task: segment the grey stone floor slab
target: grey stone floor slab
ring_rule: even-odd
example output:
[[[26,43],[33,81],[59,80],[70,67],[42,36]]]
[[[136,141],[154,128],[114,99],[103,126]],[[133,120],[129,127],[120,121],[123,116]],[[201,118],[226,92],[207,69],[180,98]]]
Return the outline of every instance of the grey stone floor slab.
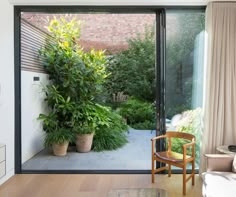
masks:
[[[113,151],[109,151],[97,152],[92,151],[88,153],[79,153],[75,151],[75,148],[71,147],[67,154],[65,157],[61,157],[53,156],[51,152],[46,149],[40,152],[33,157],[27,161],[22,165],[22,169],[29,170],[151,170],[151,138],[155,136],[155,132],[151,132],[150,130],[139,130],[129,129],[129,133],[127,135],[129,141],[126,145],[119,149]]]

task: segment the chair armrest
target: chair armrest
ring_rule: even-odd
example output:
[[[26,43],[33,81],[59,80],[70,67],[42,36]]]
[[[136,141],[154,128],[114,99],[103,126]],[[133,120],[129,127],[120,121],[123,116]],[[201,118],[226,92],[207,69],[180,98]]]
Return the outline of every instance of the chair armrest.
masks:
[[[152,147],[152,156],[154,154],[155,150],[155,141],[161,139],[168,137],[165,135],[159,135],[161,136],[154,137],[151,139]]]
[[[231,172],[232,170],[232,165],[234,157],[234,155],[220,154],[205,154],[207,167],[207,171],[218,171]]]
[[[192,146],[192,157],[195,157],[195,141],[192,141],[192,142],[185,144],[182,146],[183,150],[183,159],[186,159],[187,149],[188,147]]]
[[[195,144],[195,142],[191,142],[191,143],[184,144],[183,147],[185,149],[188,147],[196,145]]]
[[[154,137],[150,140],[153,141],[155,141],[159,139],[166,138],[168,136],[164,135],[159,135],[161,136]]]

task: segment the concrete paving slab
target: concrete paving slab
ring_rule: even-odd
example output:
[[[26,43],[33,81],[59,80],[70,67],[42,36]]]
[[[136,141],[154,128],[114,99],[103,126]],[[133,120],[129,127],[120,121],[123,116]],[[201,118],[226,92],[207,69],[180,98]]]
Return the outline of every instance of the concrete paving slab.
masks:
[[[129,141],[126,145],[119,149],[113,151],[109,151],[97,152],[92,151],[88,153],[80,153],[76,152],[74,147],[70,148],[69,152],[65,157],[61,157],[53,156],[51,151],[46,149],[40,152],[30,159],[23,164],[22,168],[26,170],[44,170],[48,169],[53,170],[103,170],[151,170],[151,138],[155,136],[155,132],[151,132],[150,130],[137,130],[130,128],[127,136]]]

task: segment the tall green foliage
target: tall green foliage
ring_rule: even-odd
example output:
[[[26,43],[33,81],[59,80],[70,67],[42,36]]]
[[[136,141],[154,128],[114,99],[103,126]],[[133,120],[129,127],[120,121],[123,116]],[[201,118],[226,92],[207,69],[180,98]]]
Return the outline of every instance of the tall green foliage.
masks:
[[[174,115],[183,111],[191,108],[193,76],[193,56],[196,36],[204,29],[205,18],[204,13],[177,13],[175,16],[176,20],[176,24],[169,24],[171,25],[175,25],[174,33],[172,36],[168,37],[166,49],[167,54],[166,71],[166,114],[169,119]],[[155,99],[155,38],[153,29],[148,28],[144,36],[139,35],[135,38],[129,40],[129,49],[113,56],[108,66],[108,69],[111,74],[107,79],[106,86],[110,95],[114,93],[121,92],[145,101],[153,102]]]
[[[151,28],[147,28],[144,36],[139,35],[135,38],[128,40],[129,48],[121,53],[114,55],[107,69],[111,73],[107,80],[106,86],[111,96],[113,93],[122,92],[140,99],[149,101],[153,102],[155,98],[155,49],[154,32]]]
[[[81,104],[92,102],[96,96],[100,91],[100,87],[103,83],[107,75],[105,68],[105,65],[107,61],[103,52],[91,50],[90,52],[86,53],[84,52],[78,43],[78,39],[80,34],[80,22],[74,19],[68,21],[64,18],[57,19],[55,17],[50,23],[48,30],[53,38],[53,40],[48,40],[48,44],[40,50],[40,56],[43,62],[44,67],[48,73],[51,83],[45,88],[46,96],[46,101],[51,109],[51,113],[54,113],[60,127],[65,128],[72,128],[76,126],[82,126],[88,123],[87,116],[84,112],[87,106]],[[89,110],[85,111],[89,114]]]
[[[82,102],[89,101],[93,100],[100,91],[101,87],[107,75],[105,67],[107,61],[103,51],[98,51],[92,50],[89,52],[84,52],[78,43],[79,34],[80,30],[80,22],[75,20],[68,21],[63,18],[58,19],[60,20],[55,19],[50,22],[48,29],[54,39],[54,41],[48,43],[46,47],[40,51],[41,58],[43,59],[44,66],[48,73],[52,82],[57,88],[63,97],[68,96],[73,100],[77,102],[79,101]]]
[[[107,59],[103,51],[98,51],[92,50],[89,52],[84,52],[78,42],[78,39],[80,35],[80,21],[73,19],[68,21],[64,18],[56,19],[55,17],[50,23],[48,30],[51,34],[52,39],[50,39],[45,47],[40,50],[40,55],[44,67],[49,74],[50,84],[44,88],[46,95],[46,101],[51,111],[47,114],[40,114],[39,119],[43,121],[43,128],[46,133],[45,145],[50,145],[54,140],[60,143],[66,139],[71,140],[75,132],[88,133],[95,131],[99,134],[95,138],[95,143],[97,143],[101,140],[103,140],[103,129],[110,129],[114,127],[115,131],[111,130],[107,136],[112,136],[117,139],[112,148],[102,143],[97,150],[106,149],[106,148],[113,149],[120,147],[126,142],[126,136],[123,134],[126,129],[124,123],[120,122],[121,117],[117,115],[105,108],[99,105],[95,101],[97,96],[101,93],[103,85],[108,74],[106,70]],[[118,121],[122,125],[118,126],[114,124]],[[107,110],[109,113],[103,113]],[[113,117],[112,121],[113,123],[111,123],[111,117]]]

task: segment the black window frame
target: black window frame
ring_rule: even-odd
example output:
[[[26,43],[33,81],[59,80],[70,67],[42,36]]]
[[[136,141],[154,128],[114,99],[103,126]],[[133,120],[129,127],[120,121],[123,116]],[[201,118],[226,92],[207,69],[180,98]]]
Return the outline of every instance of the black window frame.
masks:
[[[20,21],[21,12],[53,13],[86,13],[91,12],[114,13],[128,13],[132,14],[139,13],[151,13],[156,14],[156,35],[156,86],[157,91],[156,96],[156,102],[157,116],[156,136],[157,135],[165,134],[166,131],[165,126],[165,24],[165,11],[168,10],[205,10],[206,6],[132,6],[91,6],[93,5],[85,6],[81,6],[77,5],[73,6],[23,6],[14,6],[14,65],[15,70],[14,74],[15,90],[15,173],[18,174],[45,174],[43,173],[52,174],[122,174],[150,174],[151,170],[80,170],[28,170],[22,169],[22,154],[21,145],[22,141],[21,130],[21,57],[21,47],[20,43],[21,39],[21,19]],[[164,142],[161,142],[156,145],[158,149],[163,150],[164,148]],[[176,169],[174,173],[181,173]],[[157,163],[157,167],[162,164]]]

